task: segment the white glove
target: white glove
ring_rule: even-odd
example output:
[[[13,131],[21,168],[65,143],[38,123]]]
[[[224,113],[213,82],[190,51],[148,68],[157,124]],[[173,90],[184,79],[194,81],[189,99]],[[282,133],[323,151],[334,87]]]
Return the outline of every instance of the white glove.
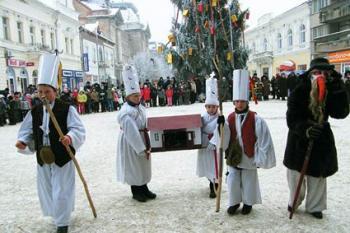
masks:
[[[209,143],[207,147],[207,151],[215,151],[216,150],[216,146],[214,144],[210,143]]]

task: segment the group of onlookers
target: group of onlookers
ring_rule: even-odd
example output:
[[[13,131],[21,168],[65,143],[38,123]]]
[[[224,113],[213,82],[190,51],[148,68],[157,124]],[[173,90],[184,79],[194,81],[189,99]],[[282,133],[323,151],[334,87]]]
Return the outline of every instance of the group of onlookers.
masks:
[[[161,77],[157,80],[146,80],[140,85],[141,89],[141,103],[147,107],[186,105],[204,101],[205,97],[204,93],[205,87],[204,79],[195,77],[191,78],[187,81],[183,80],[179,81],[173,77],[164,79]],[[123,84],[116,86],[105,83],[92,85],[88,81],[83,88],[70,90],[66,86],[59,95],[62,100],[75,106],[80,114],[84,114],[102,112],[109,112],[119,110],[125,101],[125,93]],[[251,99],[264,100],[270,100],[268,98],[285,100],[294,89],[300,81],[299,76],[293,72],[287,74],[283,72],[274,76],[270,80],[265,74],[259,78],[255,73],[250,79],[250,91]],[[34,86],[31,85],[27,92],[23,94],[19,92],[10,94],[8,88],[0,92],[0,127],[8,123],[12,125],[22,121],[26,113],[30,110],[33,105],[40,102],[38,94]],[[228,80],[224,77],[219,84],[220,96],[221,100],[225,101],[230,99],[232,94],[232,80]],[[343,78],[350,99],[350,71],[346,71]]]

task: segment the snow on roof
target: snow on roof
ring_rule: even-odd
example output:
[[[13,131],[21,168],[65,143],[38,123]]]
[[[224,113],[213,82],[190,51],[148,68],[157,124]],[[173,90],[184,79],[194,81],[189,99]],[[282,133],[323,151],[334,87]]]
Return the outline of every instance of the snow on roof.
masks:
[[[126,9],[120,8],[120,11],[124,21],[126,23],[139,22],[140,20],[139,21],[139,16],[136,14],[135,14],[133,10],[129,8]]]
[[[83,1],[80,2],[85,5],[90,8],[90,9],[94,11],[95,10],[104,10],[105,8],[101,6],[101,4],[89,2]]]
[[[98,22],[94,22],[96,23],[92,23],[83,25],[84,28],[92,32],[96,32],[96,30],[98,26]]]
[[[183,129],[194,128],[199,128],[202,126],[201,115],[199,114],[194,114],[192,115],[179,115],[175,116],[155,117],[149,117],[148,120],[147,128],[154,131],[161,130]]]

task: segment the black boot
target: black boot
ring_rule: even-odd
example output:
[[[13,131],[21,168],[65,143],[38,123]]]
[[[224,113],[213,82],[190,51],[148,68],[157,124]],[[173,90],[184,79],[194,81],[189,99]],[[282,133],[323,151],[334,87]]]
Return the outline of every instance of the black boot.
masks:
[[[131,187],[131,191],[133,195],[133,199],[134,199],[140,202],[146,202],[147,200],[147,198],[143,192],[142,187],[143,186],[139,186],[133,185]]]
[[[231,206],[227,209],[227,213],[230,215],[234,215],[238,208],[239,208],[240,204],[235,204],[237,205]]]
[[[243,209],[242,207],[242,212],[240,212],[244,215],[247,215],[251,212],[252,208],[252,206],[244,204]]]
[[[209,185],[210,189],[210,192],[209,197],[212,198],[216,198],[216,196],[214,188],[214,185],[211,181]],[[216,184],[215,185],[216,187]]]
[[[312,216],[318,219],[322,219],[323,217],[323,216],[322,212],[315,212],[311,213]]]
[[[143,190],[144,195],[149,199],[155,199],[157,195],[149,190],[147,184],[146,184],[142,186],[141,186]]]
[[[57,233],[68,233],[68,226],[60,226],[58,227],[57,228]]]

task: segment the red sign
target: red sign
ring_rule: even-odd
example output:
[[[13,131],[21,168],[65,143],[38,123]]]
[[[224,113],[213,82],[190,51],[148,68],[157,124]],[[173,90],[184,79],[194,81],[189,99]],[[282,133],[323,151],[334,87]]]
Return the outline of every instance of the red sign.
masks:
[[[27,62],[26,64],[27,68],[29,66],[34,66],[34,62]]]
[[[15,67],[26,67],[26,62],[23,60],[12,59],[8,59],[8,66]]]

